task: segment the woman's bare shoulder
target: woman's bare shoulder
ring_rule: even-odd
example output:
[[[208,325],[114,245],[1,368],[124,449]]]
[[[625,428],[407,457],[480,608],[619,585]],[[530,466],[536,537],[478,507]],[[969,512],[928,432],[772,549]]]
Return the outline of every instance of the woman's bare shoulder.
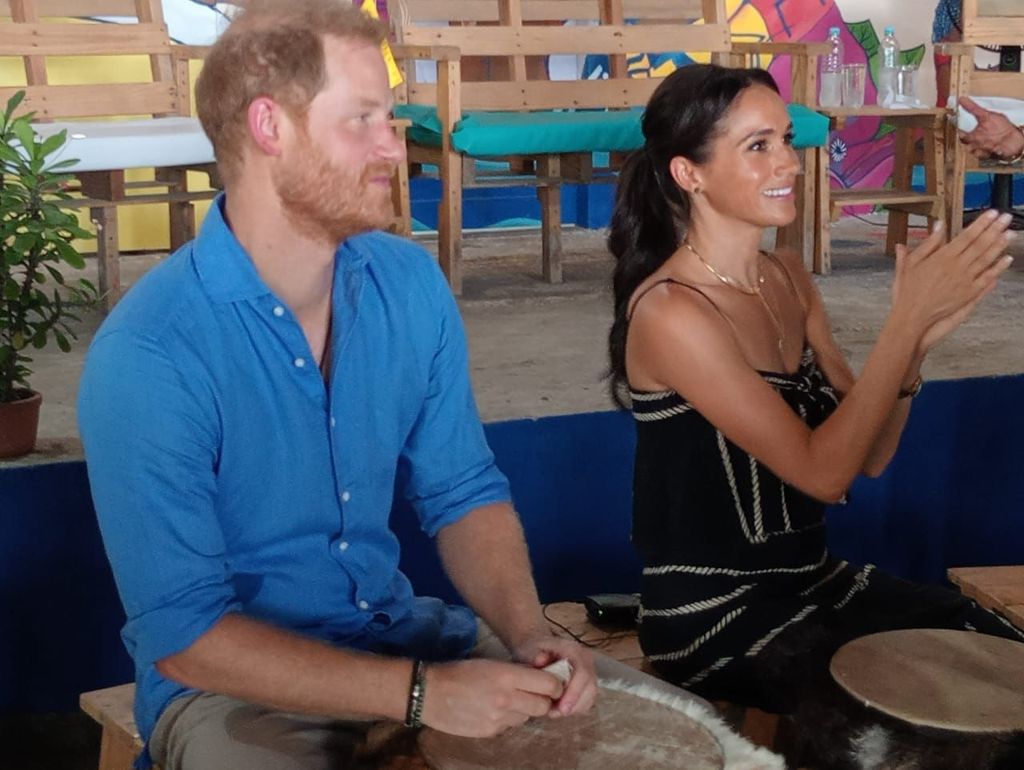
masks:
[[[662,276],[640,285],[630,300],[629,315],[631,327],[639,325],[661,329],[666,329],[695,323],[700,324],[721,321],[722,317],[714,303],[700,286],[672,276]]]

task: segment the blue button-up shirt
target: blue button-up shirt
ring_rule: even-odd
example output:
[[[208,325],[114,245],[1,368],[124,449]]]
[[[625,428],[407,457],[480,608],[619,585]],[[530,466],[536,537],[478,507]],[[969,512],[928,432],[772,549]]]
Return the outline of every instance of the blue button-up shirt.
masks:
[[[260,278],[252,262],[225,223],[222,198],[211,208],[198,238],[149,272],[109,315],[90,347],[79,395],[78,414],[97,517],[128,619],[122,636],[136,666],[136,720],[147,740],[164,706],[186,689],[158,675],[154,662],[185,649],[228,612],[237,612],[347,647],[434,659],[463,657],[475,642],[475,622],[468,610],[413,596],[408,579],[398,570],[399,544],[387,525],[395,492],[409,498],[430,536],[480,505],[509,499],[509,489],[485,441],[470,386],[464,333],[454,300],[433,258],[410,242],[378,232],[350,238],[337,251],[333,284],[332,366],[326,384],[295,315]]]

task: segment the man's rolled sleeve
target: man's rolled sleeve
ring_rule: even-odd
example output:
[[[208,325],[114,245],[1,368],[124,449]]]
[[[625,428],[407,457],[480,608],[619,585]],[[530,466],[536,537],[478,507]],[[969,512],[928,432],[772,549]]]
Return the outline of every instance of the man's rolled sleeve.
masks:
[[[128,618],[123,636],[140,672],[166,656],[184,650],[238,604],[227,574],[224,538],[215,513],[217,445],[217,420],[212,398],[204,397],[194,381],[188,387],[161,344],[118,332],[99,337],[90,350],[80,389],[78,412],[92,494],[107,553]]]
[[[494,456],[486,442],[470,383],[465,332],[456,304],[446,284],[439,280],[436,305],[440,310],[440,323],[436,349],[431,366],[428,392],[419,416],[402,452],[402,469],[407,480],[405,493],[419,516],[423,530],[432,537],[442,528],[458,520],[474,509],[486,504],[511,500],[508,481],[494,463]]]

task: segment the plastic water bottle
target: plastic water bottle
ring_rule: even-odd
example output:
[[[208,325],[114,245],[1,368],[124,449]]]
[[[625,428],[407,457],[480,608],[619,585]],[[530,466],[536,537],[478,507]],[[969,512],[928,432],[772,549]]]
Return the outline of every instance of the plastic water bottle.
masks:
[[[821,68],[819,102],[822,107],[836,107],[841,105],[841,85],[843,57],[843,46],[840,36],[840,30],[837,26],[829,29],[828,41],[831,45],[831,50],[823,59]]]
[[[878,103],[884,107],[890,107],[895,102],[897,93],[897,75],[899,64],[900,47],[892,26],[887,26],[884,31],[884,36],[881,46],[881,54],[878,83]]]

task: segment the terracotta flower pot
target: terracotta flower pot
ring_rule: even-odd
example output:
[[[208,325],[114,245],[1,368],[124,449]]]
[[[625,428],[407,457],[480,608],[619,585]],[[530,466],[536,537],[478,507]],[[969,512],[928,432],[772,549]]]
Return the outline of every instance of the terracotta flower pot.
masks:
[[[38,432],[39,414],[42,395],[33,391],[24,391],[27,395],[22,399],[0,404],[0,459],[17,457],[28,454],[34,449]]]

